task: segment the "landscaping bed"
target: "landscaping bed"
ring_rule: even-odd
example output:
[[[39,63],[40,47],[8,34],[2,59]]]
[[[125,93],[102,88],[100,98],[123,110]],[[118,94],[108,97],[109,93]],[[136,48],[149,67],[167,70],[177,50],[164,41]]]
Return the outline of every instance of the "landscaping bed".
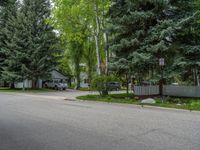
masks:
[[[94,95],[90,95],[82,96],[77,97],[77,99],[83,100],[94,101],[108,102],[111,103],[119,103],[134,104],[138,103],[138,102],[135,98],[134,100],[134,95],[132,94],[128,94],[128,95],[124,93],[120,94],[111,94],[107,96]]]
[[[141,100],[139,97],[135,97],[133,94],[129,94],[124,93],[120,94],[111,94],[107,96],[94,95],[90,95],[82,96],[77,97],[77,99],[91,101],[96,101],[112,103],[117,103],[132,104],[144,106],[146,105],[153,106],[171,108],[181,109],[190,110],[195,110],[200,111],[200,99],[184,98],[183,98],[165,97],[163,100],[159,97],[154,97],[154,98],[156,102],[155,104],[141,104]]]

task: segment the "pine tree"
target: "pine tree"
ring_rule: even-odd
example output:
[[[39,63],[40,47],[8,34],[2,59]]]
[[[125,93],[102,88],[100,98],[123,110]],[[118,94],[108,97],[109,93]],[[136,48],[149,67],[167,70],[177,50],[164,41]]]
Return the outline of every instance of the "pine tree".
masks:
[[[114,57],[111,64],[111,68],[115,69],[119,73],[125,73],[132,72],[131,74],[136,76],[139,80],[150,79],[160,79],[159,75],[160,68],[158,64],[158,59],[162,57],[166,59],[166,64],[164,68],[165,72],[165,77],[171,80],[175,78],[175,74],[185,74],[187,78],[192,70],[198,74],[197,68],[199,64],[198,60],[199,50],[199,26],[196,22],[198,14],[197,10],[193,5],[195,0],[190,1],[184,0],[179,0],[175,1],[171,0],[137,0],[133,1],[129,0],[115,0],[110,10],[109,15],[111,25],[110,32],[112,33],[111,48]],[[182,64],[182,69],[179,68]]]
[[[174,2],[175,7],[174,12],[176,15],[176,22],[178,19],[178,26],[176,42],[178,53],[174,62],[174,69],[176,73],[180,75],[182,80],[192,82],[191,84],[195,85],[199,85],[200,83],[199,79],[200,71],[200,23],[198,22],[198,18],[200,18],[200,13],[199,11],[200,5],[195,6],[195,1],[183,1],[180,0],[175,3]]]
[[[172,36],[170,35],[164,34],[168,27],[171,22],[165,21],[166,15],[163,11],[167,9],[167,2],[164,0],[159,1],[149,0],[138,0],[134,1],[128,0],[116,0],[110,10],[109,14],[111,22],[111,26],[110,31],[112,34],[111,46],[111,50],[115,57],[112,61],[111,66],[117,70],[117,72],[126,73],[126,74],[134,71],[135,74],[138,78],[145,77],[145,75],[149,75],[150,70],[156,66],[159,57],[163,57],[162,52],[168,49],[168,42],[165,38]]]
[[[0,33],[0,56],[1,70],[0,68],[1,73],[1,77],[3,81],[7,81],[11,83],[12,83],[12,87],[14,86],[14,82],[18,80],[19,80],[20,76],[18,71],[19,67],[20,64],[15,62],[15,58],[17,57],[17,47],[16,42],[17,24],[16,26],[17,15],[18,5],[16,0],[8,0],[3,2],[2,13],[0,25],[1,26]],[[11,55],[12,53],[12,57]]]
[[[24,0],[21,10],[21,14],[22,13],[24,18],[23,19],[25,23],[25,29],[24,29],[28,36],[27,40],[28,38],[27,44],[24,48],[25,51],[26,49],[26,57],[28,58],[28,62],[24,63],[23,67],[23,71],[25,75],[25,77],[32,80],[33,82],[33,88],[37,88],[38,85],[37,82],[40,79],[45,79],[49,77],[49,74],[51,70],[55,67],[56,63],[56,55],[54,55],[58,52],[56,48],[57,38],[55,32],[53,32],[53,28],[49,25],[46,23],[47,19],[49,19],[50,15],[50,4],[49,0]]]

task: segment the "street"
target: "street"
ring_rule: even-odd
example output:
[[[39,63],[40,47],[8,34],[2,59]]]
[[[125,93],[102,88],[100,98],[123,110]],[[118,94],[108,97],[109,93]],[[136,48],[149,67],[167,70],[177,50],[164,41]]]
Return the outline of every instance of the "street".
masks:
[[[48,93],[36,94],[18,94],[0,93],[0,150],[200,150],[200,112],[193,112],[178,110],[172,110],[153,108],[142,108],[138,106],[131,105],[113,104],[95,102],[77,101],[73,100],[75,96],[83,94],[69,91],[69,92]]]

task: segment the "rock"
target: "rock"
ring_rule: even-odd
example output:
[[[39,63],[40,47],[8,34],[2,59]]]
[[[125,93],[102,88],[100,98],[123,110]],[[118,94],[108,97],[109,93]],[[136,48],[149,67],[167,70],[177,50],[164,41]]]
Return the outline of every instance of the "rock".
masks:
[[[151,98],[149,98],[142,100],[141,103],[144,104],[155,104],[157,102],[155,100]]]

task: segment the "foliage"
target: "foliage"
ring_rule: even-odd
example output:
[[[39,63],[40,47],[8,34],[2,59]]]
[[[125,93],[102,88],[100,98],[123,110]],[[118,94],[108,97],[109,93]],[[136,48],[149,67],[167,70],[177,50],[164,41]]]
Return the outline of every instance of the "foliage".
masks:
[[[70,59],[67,53],[63,53],[65,54],[62,54],[62,58],[60,58],[58,62],[59,62],[58,69],[60,72],[66,76],[71,77],[73,76],[72,71],[70,65],[71,64]]]
[[[84,48],[85,48],[84,50],[83,59],[83,63],[84,61],[87,67],[86,70],[88,77],[89,84],[91,83],[93,76],[93,75],[95,71],[96,62],[95,55],[94,47],[94,43],[91,42],[91,41],[87,41],[89,42],[86,42]]]
[[[85,16],[86,17],[82,17],[87,14],[86,12],[86,8],[89,8],[85,5],[81,5],[82,1],[62,0],[54,0],[54,4],[55,6],[52,13],[53,15],[53,20],[49,20],[53,26],[57,29],[62,39],[66,45],[66,50],[70,57],[71,61],[73,65],[72,69],[73,69],[75,77],[76,77],[77,84],[77,88],[81,87],[80,86],[80,75],[81,69],[80,64],[82,60],[84,51],[84,43],[87,39],[89,26],[88,25],[88,18]]]
[[[95,69],[101,67],[104,65],[105,59],[105,51],[103,51],[105,46],[105,42],[103,36],[105,30],[103,30],[103,24],[105,27],[105,19],[102,19],[106,16],[102,13],[107,11],[110,4],[110,0],[75,0],[77,1],[71,0],[53,0],[54,5],[52,13],[53,19],[54,20],[50,20],[51,23],[58,31],[63,40],[66,41],[66,50],[68,51],[71,61],[73,65],[72,69],[74,72],[77,81],[79,81],[80,70],[78,62],[85,63],[87,66],[87,72],[90,82],[94,73],[95,73]],[[73,46],[75,42],[79,47],[77,48]],[[96,47],[96,52],[94,51]]]
[[[56,63],[56,59],[55,54],[58,53],[57,44],[58,40],[56,36],[55,32],[53,32],[53,28],[45,21],[49,18],[50,18],[50,4],[49,0],[24,0],[24,2],[21,7],[21,11],[23,14],[24,19],[26,27],[25,30],[28,30],[27,34],[29,34],[29,39],[30,39],[26,54],[29,54],[29,63],[24,64],[25,75],[26,73],[26,78],[31,79],[36,82],[40,77],[40,79],[44,79],[48,77],[49,76],[49,72],[54,68]]]
[[[17,14],[18,4],[16,0],[7,0],[9,1],[4,1],[4,5],[2,6],[0,12],[1,10],[0,16],[1,14],[0,27],[0,71],[2,80],[6,80],[12,82],[19,80],[20,80],[21,76],[21,71],[19,71],[21,68],[19,64],[14,60],[17,59],[17,52],[19,49],[18,45],[16,43],[18,40],[19,31],[17,29],[18,24],[19,26],[19,21],[17,17]],[[8,54],[13,54],[12,56]]]
[[[1,34],[3,38],[2,43],[1,49],[3,49],[6,56],[6,59],[3,61],[4,65],[3,69],[2,74],[4,81],[11,82],[22,81],[20,80],[28,79],[32,80],[34,84],[33,85],[34,89],[37,85],[36,82],[40,79],[46,79],[50,75],[50,71],[55,67],[57,59],[55,54],[58,53],[57,47],[56,45],[58,40],[55,33],[50,25],[46,23],[46,19],[50,17],[50,4],[49,0],[24,0],[23,3],[19,4],[17,2],[11,3],[13,7],[9,6],[4,7],[6,10],[8,18]],[[8,1],[14,1],[10,0]]]
[[[198,68],[199,46],[199,36],[198,32],[199,26],[195,20],[197,20],[198,14],[198,10],[194,5],[195,0],[189,1],[182,0],[174,1],[168,1],[164,0],[158,1],[147,0],[145,1],[141,0],[133,1],[129,0],[125,1],[118,0],[114,0],[114,2],[108,13],[110,25],[109,30],[111,34],[110,48],[113,54],[114,54],[111,61],[110,66],[111,69],[119,74],[125,74],[130,73],[136,77],[138,81],[153,79],[159,79],[160,69],[158,62],[159,58],[165,58],[165,66],[164,70],[165,74],[165,78],[170,80],[171,82],[185,73],[185,79],[193,74],[194,70],[196,70],[196,76],[199,75]],[[184,66],[180,69],[180,65]]]
[[[110,83],[108,82],[114,82],[118,81],[118,78],[114,77],[116,76],[109,75],[111,76],[102,75],[100,76],[93,77],[95,78],[92,80],[92,88],[96,89],[100,94],[101,95],[107,95],[110,90],[111,92],[111,90],[108,84]]]
[[[178,15],[180,16],[184,13],[185,13],[184,18],[181,19],[179,23],[179,28],[177,31],[177,37],[175,41],[177,46],[178,54],[175,59],[173,66],[175,71],[175,68],[180,75],[182,80],[192,81],[194,86],[195,85],[199,85],[199,81],[198,77],[200,74],[199,70],[200,66],[200,60],[199,62],[200,56],[200,28],[200,23],[198,23],[198,19],[200,16],[199,8],[200,5],[194,5],[194,3],[188,2],[186,2],[187,7],[186,7],[178,12],[182,11],[182,13]]]

